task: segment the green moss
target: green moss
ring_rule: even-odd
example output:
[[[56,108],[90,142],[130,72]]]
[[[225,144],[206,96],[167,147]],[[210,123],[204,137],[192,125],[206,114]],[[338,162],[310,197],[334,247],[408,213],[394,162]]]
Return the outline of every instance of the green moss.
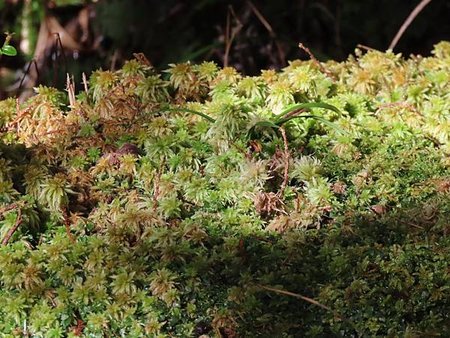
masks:
[[[65,92],[40,86],[36,95],[17,109],[14,100],[0,101],[1,142],[0,165],[0,235],[9,242],[0,247],[0,331],[5,337],[29,334],[38,337],[89,336],[223,336],[297,337],[302,336],[423,336],[449,333],[450,277],[448,273],[450,201],[448,78],[450,67],[446,43],[438,44],[433,57],[404,59],[399,55],[371,51],[342,63],[326,62],[326,75],[311,61],[293,61],[281,72],[264,71],[257,77],[244,77],[232,68],[221,69],[212,63],[170,65],[166,77],[134,59],[117,72],[99,71],[92,74],[88,92],[80,94],[69,108]],[[323,306],[298,298],[298,294],[313,299]],[[261,286],[295,293],[289,296]],[[17,230],[7,239],[9,230],[17,225]]]

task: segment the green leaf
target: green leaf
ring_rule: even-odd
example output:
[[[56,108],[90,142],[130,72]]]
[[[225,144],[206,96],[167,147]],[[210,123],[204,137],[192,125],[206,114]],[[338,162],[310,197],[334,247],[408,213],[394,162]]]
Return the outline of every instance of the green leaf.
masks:
[[[193,110],[185,108],[164,108],[160,111],[167,112],[185,112],[193,114],[200,116],[213,123],[215,122],[215,119],[214,119],[207,115],[203,113]]]
[[[272,128],[276,129],[280,127],[274,123],[273,122],[268,120],[263,120],[265,121],[260,121],[256,123],[255,124],[252,128],[261,127],[265,127]]]
[[[342,129],[335,124],[331,122],[320,116],[315,115],[311,114],[312,115],[303,115],[293,116],[277,121],[275,125],[280,126],[285,123],[296,118],[311,118],[315,119],[345,135],[346,131]]]
[[[320,102],[311,102],[307,103],[291,104],[279,114],[274,122],[278,127],[289,121],[296,118],[313,118],[338,131],[341,133],[345,134],[346,132],[335,124],[319,116],[311,114],[309,115],[293,115],[288,117],[282,118],[290,113],[303,109],[308,110],[312,108],[319,108],[331,110],[339,114],[340,114],[340,110],[334,106],[326,103]]]
[[[17,55],[17,51],[13,46],[9,45],[5,45],[0,49],[0,53],[9,56],[15,56]]]
[[[303,109],[308,110],[312,108],[320,108],[327,109],[331,110],[340,114],[339,109],[329,104],[321,102],[312,102],[306,103],[292,104],[288,106],[276,117],[274,121],[266,120],[258,122],[250,128],[247,134],[247,138],[254,136],[257,128],[269,128],[275,131],[285,123],[296,118],[312,118],[317,120],[334,129],[343,134],[347,133],[335,124],[329,121],[322,117],[313,114],[305,115],[292,115],[288,117],[283,118],[283,117],[297,110]]]
[[[270,130],[274,133],[279,127],[271,121],[269,120],[262,120],[264,121],[259,121],[256,123],[250,128],[249,129],[247,133],[247,139],[257,138],[256,137],[258,127],[259,128],[263,129],[266,128]]]
[[[304,109],[308,110],[312,108],[321,108],[331,110],[339,114],[341,114],[340,113],[339,109],[332,105],[326,103],[320,102],[311,102],[307,103],[304,103],[292,104],[286,107],[277,117],[277,119],[276,123],[281,120],[282,120],[282,117],[292,112],[297,110]]]

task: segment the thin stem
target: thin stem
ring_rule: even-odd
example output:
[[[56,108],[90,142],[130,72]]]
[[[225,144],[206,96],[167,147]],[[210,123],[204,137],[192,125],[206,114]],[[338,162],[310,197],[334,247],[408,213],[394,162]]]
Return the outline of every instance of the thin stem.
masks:
[[[185,112],[194,114],[202,117],[209,121],[209,122],[214,123],[215,121],[215,119],[214,119],[209,116],[205,114],[191,109],[185,108],[164,108],[160,111],[169,112]]]
[[[331,308],[325,305],[324,305],[313,299],[299,294],[284,290],[270,287],[262,285],[256,285],[259,287],[266,290],[271,291],[276,293],[291,296],[300,299],[317,306],[328,311],[334,312]]]
[[[8,231],[6,235],[2,241],[2,245],[7,245],[10,239],[16,231],[20,225],[22,221],[22,216],[21,209],[18,209],[16,222],[15,223],[13,227]]]
[[[8,205],[4,207],[0,208],[0,215],[2,215],[2,217],[4,213],[18,207],[19,206],[15,203]]]
[[[71,224],[67,208],[63,207],[61,210],[63,215],[64,223],[68,237],[72,243],[75,243],[76,241],[72,233],[71,232]]]
[[[329,307],[311,298],[295,293],[275,288],[257,284],[256,286],[260,288],[280,294],[294,297],[302,300],[319,307],[325,310],[332,312],[334,316],[350,324],[350,325],[356,329],[356,328],[353,322],[346,318],[342,316],[338,313]]]
[[[331,79],[336,82],[336,78],[334,74],[323,66],[323,64],[317,60],[317,59],[312,53],[310,50],[310,49],[303,45],[303,43],[299,43],[299,48],[305,51],[309,56],[314,63],[318,66],[321,71]]]
[[[37,77],[36,81],[38,81],[40,76],[39,73],[38,65],[37,64],[36,59],[32,59],[28,64],[27,68],[21,79],[19,86],[19,90],[21,89],[26,76],[27,75],[28,75],[31,68],[31,65],[34,65],[35,67]]]
[[[279,60],[281,65],[285,65],[285,54],[282,47],[277,39],[276,33],[275,32],[272,27],[268,21],[262,14],[259,10],[253,3],[252,1],[248,0],[247,2],[250,8],[254,13],[255,15],[266,29],[269,33],[270,37],[273,39],[276,46]]]
[[[419,13],[432,1],[430,0],[422,0],[414,9],[409,15],[405,21],[402,25],[390,44],[388,49],[393,50],[396,46],[398,42],[406,30]]]
[[[224,63],[224,67],[228,67],[229,57],[229,53],[234,39],[243,26],[243,25],[238,18],[234,11],[233,7],[230,5],[228,10],[227,17],[226,25],[225,38],[225,46]],[[231,26],[231,17],[233,17],[237,23],[237,27],[233,28]]]
[[[290,155],[288,147],[287,139],[285,129],[281,126],[279,129],[282,135],[284,146],[284,158],[285,162],[284,169],[284,176],[282,184],[279,192],[278,193],[280,197],[283,194],[286,187],[289,179],[288,175],[289,169],[289,159]]]

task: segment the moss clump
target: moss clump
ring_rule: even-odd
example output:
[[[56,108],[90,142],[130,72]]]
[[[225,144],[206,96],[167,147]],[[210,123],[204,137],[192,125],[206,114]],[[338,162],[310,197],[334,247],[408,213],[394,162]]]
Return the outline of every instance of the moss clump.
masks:
[[[264,71],[258,77],[245,77],[231,68],[221,69],[212,63],[171,65],[164,76],[156,72],[142,60],[131,60],[118,72],[98,71],[92,74],[88,90],[76,96],[41,86],[34,97],[17,108],[13,99],[0,102],[1,143],[0,172],[0,232],[4,245],[0,249],[0,332],[6,337],[25,335],[52,337],[77,336],[224,336],[296,337],[301,336],[417,336],[449,333],[450,325],[447,316],[450,306],[449,245],[450,135],[448,102],[450,65],[449,43],[437,44],[433,57],[403,59],[400,55],[370,51],[340,63],[326,62],[327,75],[314,62],[294,61],[280,72]],[[323,306],[277,292],[269,289],[282,290],[312,298]]]

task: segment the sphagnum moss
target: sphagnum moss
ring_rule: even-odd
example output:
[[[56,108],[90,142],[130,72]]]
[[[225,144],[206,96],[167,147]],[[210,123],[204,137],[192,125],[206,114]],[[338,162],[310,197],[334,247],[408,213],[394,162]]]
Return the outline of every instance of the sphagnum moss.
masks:
[[[213,63],[170,65],[165,75],[159,74],[142,59],[128,61],[120,71],[97,71],[92,74],[88,92],[79,95],[70,107],[65,92],[39,86],[34,97],[19,106],[11,99],[0,102],[0,232],[3,244],[0,248],[0,336],[5,337],[23,336],[44,337],[113,337],[220,336],[224,337],[381,336],[446,336],[450,331],[450,276],[448,272],[450,217],[449,104],[450,42],[436,44],[432,57],[405,59],[390,52],[360,51],[343,63],[326,62],[327,75],[311,61],[294,61],[280,71],[262,71],[260,76],[243,76],[231,67],[221,69]]]

